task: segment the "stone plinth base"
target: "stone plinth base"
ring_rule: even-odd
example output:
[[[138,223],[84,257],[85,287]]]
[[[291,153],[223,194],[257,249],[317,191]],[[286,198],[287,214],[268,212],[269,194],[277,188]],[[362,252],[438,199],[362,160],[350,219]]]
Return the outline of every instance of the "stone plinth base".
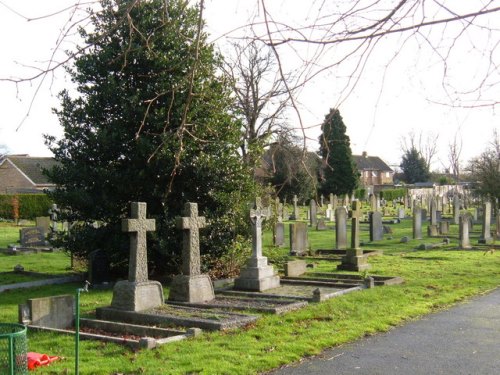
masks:
[[[198,275],[194,276],[184,275],[176,275],[173,280],[170,289],[169,300],[172,301],[187,302],[194,303],[210,301],[215,298],[213,286],[210,277],[207,275]]]
[[[279,287],[280,285],[280,278],[275,272],[272,266],[267,265],[267,258],[264,257],[256,259],[250,259],[247,264],[247,267],[241,271],[239,278],[235,279],[234,288],[238,290],[257,291],[262,291]]]
[[[358,271],[356,272],[367,270],[371,268],[371,265],[367,261],[367,255],[363,254],[363,251],[358,249],[354,250],[349,248],[346,252],[346,256],[342,257],[341,264],[337,266],[337,270],[341,270]]]
[[[115,309],[129,311],[143,311],[163,305],[164,299],[162,285],[156,281],[136,282],[120,281],[115,284],[113,291],[113,295],[111,307]]]

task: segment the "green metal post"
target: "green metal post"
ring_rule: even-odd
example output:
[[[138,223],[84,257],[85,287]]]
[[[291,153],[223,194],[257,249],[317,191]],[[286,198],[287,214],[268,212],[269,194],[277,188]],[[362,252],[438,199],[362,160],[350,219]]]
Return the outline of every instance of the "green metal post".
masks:
[[[80,293],[81,291],[88,292],[88,286],[91,284],[87,281],[85,281],[85,284],[84,288],[78,288],[76,292],[76,299],[75,304],[76,302],[75,325],[75,375],[79,375],[79,340],[80,318]]]
[[[8,337],[9,355],[9,363],[10,375],[14,375],[14,342],[13,344],[14,338],[11,336]]]

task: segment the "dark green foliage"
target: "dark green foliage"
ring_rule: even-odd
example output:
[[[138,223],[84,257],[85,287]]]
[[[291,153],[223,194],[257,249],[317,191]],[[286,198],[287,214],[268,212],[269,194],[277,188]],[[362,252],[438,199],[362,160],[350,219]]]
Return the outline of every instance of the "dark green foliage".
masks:
[[[286,199],[291,202],[295,194],[301,200],[307,200],[311,198],[316,198],[316,194],[318,183],[318,170],[321,163],[316,153],[306,152],[294,142],[284,139],[280,139],[280,141],[272,145],[263,157],[269,167],[267,173],[271,177],[267,180],[274,188],[281,200]]]
[[[71,96],[66,90],[61,93],[61,108],[56,112],[64,129],[64,138],[58,141],[51,137],[46,139],[60,165],[49,172],[49,178],[59,186],[52,196],[61,207],[68,209],[67,218],[77,224],[70,238],[62,238],[63,243],[70,251],[82,256],[97,248],[107,251],[115,266],[126,266],[128,258],[128,236],[120,232],[120,220],[128,215],[130,201],[142,201],[148,203],[148,216],[157,219],[156,232],[151,234],[148,243],[150,270],[156,274],[177,270],[181,246],[181,235],[175,227],[175,221],[187,201],[198,202],[200,214],[206,216],[210,224],[201,234],[201,252],[216,258],[223,255],[239,235],[247,230],[245,212],[254,188],[251,175],[239,157],[240,126],[228,112],[231,105],[229,85],[215,74],[221,59],[206,42],[203,32],[197,45],[198,10],[181,0],[170,1],[167,18],[163,1],[120,1],[102,0],[103,11],[92,16],[93,32],[81,31],[83,38],[92,46],[76,59],[71,75],[80,95]],[[95,229],[92,222],[102,223],[100,229]]]
[[[401,189],[388,189],[380,191],[380,198],[383,198],[388,201],[400,198],[403,198],[407,193],[407,189],[403,188],[399,188]]]
[[[346,133],[346,127],[343,122],[342,118],[338,109],[331,109],[321,126],[322,134],[319,139],[320,145],[320,154],[323,159],[323,166],[321,170],[321,193],[326,195],[332,193],[338,195],[350,194],[357,188],[359,181],[359,174],[352,157],[352,152],[350,146],[350,140]]]
[[[363,200],[367,198],[367,192],[365,188],[359,188],[355,190],[354,193],[355,198],[359,200]]]
[[[403,173],[402,178],[403,181],[410,184],[418,182],[424,182],[428,181],[430,177],[430,173],[425,160],[420,154],[417,149],[413,147],[407,151],[405,153],[402,158],[402,161],[400,165]]]
[[[53,202],[46,194],[18,194],[19,208],[19,218],[31,220],[38,216],[48,216],[48,212]],[[14,219],[13,214],[13,201],[14,195],[0,195],[0,218],[9,219]]]
[[[468,169],[472,179],[475,183],[474,185],[475,191],[478,195],[491,201],[495,210],[498,206],[498,202],[500,202],[500,142],[492,144],[495,146],[486,150],[479,156],[469,161]]]

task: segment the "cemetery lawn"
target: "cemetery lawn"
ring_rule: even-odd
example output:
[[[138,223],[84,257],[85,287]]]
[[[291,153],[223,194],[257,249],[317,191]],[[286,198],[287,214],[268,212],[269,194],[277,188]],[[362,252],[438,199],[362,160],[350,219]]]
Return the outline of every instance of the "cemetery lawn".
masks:
[[[482,247],[472,251],[457,251],[457,226],[452,224],[451,244],[434,250],[414,250],[420,243],[438,243],[441,239],[411,240],[407,243],[398,243],[402,236],[411,236],[411,221],[407,220],[400,224],[392,225],[393,234],[384,236],[385,240],[375,243],[368,243],[366,230],[360,238],[365,242],[364,249],[384,250],[384,255],[368,258],[372,268],[367,274],[404,277],[405,281],[403,285],[385,286],[352,293],[279,316],[266,314],[252,326],[227,332],[206,332],[199,337],[169,344],[153,350],[134,351],[118,345],[93,341],[82,341],[80,347],[80,374],[253,374],[266,371],[299,360],[303,357],[319,354],[325,348],[349,342],[365,336],[384,331],[476,295],[486,293],[500,285],[500,252],[490,247]],[[53,374],[74,373],[74,337],[29,331],[29,351],[61,356],[62,360],[37,370],[37,374]],[[17,322],[17,305],[29,298],[62,294],[74,294],[80,284],[69,284],[35,288],[0,294],[0,322]],[[92,290],[81,294],[82,315],[90,317],[96,307],[110,305],[112,291]],[[313,248],[332,248],[332,231],[321,232],[310,230],[310,241]],[[278,259],[289,250],[269,248],[271,235],[267,232],[263,242],[271,258]],[[335,272],[337,261],[318,261],[316,271]],[[479,234],[477,226],[470,240],[476,245]],[[38,257],[45,254],[34,254],[29,257]],[[0,262],[8,258],[1,257]]]

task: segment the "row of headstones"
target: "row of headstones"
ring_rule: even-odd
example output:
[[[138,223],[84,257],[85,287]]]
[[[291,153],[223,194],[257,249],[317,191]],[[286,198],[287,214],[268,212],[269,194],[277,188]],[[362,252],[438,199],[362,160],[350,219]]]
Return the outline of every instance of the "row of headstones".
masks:
[[[146,232],[155,230],[155,219],[146,219],[146,203],[134,202],[131,206],[131,218],[122,220],[122,231],[130,233],[129,275],[127,280],[117,282],[114,287],[111,307],[119,310],[140,311],[160,306],[163,302],[163,293],[161,283],[148,280],[147,257]],[[186,203],[184,209],[184,216],[177,219],[177,227],[183,231],[182,266],[180,274],[175,276],[170,287],[169,300],[193,303],[210,301],[215,298],[213,286],[209,276],[201,273],[199,243],[199,230],[207,225],[204,217],[198,215],[198,207],[196,203]],[[258,291],[274,288],[280,286],[280,280],[273,267],[267,264],[267,258],[262,255],[262,222],[270,216],[270,207],[263,208],[260,199],[256,199],[255,207],[250,210],[250,220],[252,227],[252,255],[248,260],[246,266],[235,281],[235,289]]]
[[[289,224],[290,236],[290,253],[293,255],[302,255],[308,251],[308,228],[306,223],[300,222]],[[335,212],[336,229],[336,249],[347,249],[347,223],[348,215],[347,210],[343,207],[338,207]],[[441,221],[440,211],[435,210],[435,206],[431,204],[431,210],[429,218],[430,222],[427,232],[428,236],[448,235],[450,222],[446,221]],[[382,216],[380,212],[377,211],[369,213],[369,225],[370,241],[378,241],[383,239],[384,230]],[[459,216],[459,230],[460,246],[466,248],[470,246],[468,238],[468,234],[472,225],[472,216],[469,214],[464,214]],[[483,208],[484,214],[480,243],[490,243],[493,239],[491,235],[491,205],[488,201]],[[427,210],[423,209],[417,206],[413,212],[413,239],[422,239],[422,222],[427,219]],[[285,243],[285,228],[283,223],[277,223],[274,228],[273,239],[275,246],[283,246]],[[353,238],[359,237],[359,227],[355,226],[353,230],[358,232],[352,234]],[[499,212],[497,216],[497,235],[500,236],[500,221],[498,218]],[[358,220],[360,215],[358,211]]]

